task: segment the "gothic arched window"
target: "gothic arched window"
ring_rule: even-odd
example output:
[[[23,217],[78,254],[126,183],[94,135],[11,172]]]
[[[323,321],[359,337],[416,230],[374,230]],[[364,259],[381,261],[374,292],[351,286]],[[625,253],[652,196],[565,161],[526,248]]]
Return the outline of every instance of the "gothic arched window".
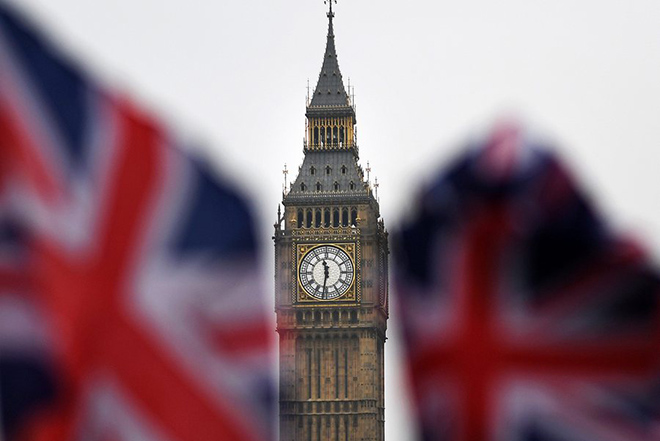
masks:
[[[343,208],[342,211],[342,226],[348,226],[349,216],[348,210],[347,208]]]
[[[297,215],[297,224],[298,228],[302,228],[304,220],[304,217],[303,210],[298,210]]]
[[[316,190],[317,192],[322,190],[322,186],[320,182],[317,182],[316,185]]]
[[[356,226],[357,226],[357,210],[356,208],[352,208],[351,211],[351,225]]]
[[[303,183],[301,183],[300,188],[300,189],[303,193],[306,189],[306,185]]]
[[[322,214],[321,209],[316,209],[315,212],[315,227],[318,228],[321,226],[322,220]]]
[[[310,175],[315,175],[316,170],[314,166],[310,167]]]
[[[354,190],[355,189],[355,185],[353,181],[352,180],[349,184],[349,186],[350,190]]]
[[[334,189],[335,191],[339,191],[340,187],[339,183],[335,181],[334,184]]]
[[[307,228],[311,228],[313,220],[312,214],[312,210],[311,209],[307,209],[306,214],[306,226]]]
[[[325,171],[326,169],[326,175],[330,175],[331,173],[331,168],[330,166],[326,166]]]
[[[338,227],[340,222],[340,216],[338,208],[333,211],[333,227]]]
[[[330,227],[331,221],[330,209],[329,208],[325,208],[324,213],[324,227]]]
[[[341,173],[344,174],[346,174],[347,168],[345,165],[342,165],[341,169]]]

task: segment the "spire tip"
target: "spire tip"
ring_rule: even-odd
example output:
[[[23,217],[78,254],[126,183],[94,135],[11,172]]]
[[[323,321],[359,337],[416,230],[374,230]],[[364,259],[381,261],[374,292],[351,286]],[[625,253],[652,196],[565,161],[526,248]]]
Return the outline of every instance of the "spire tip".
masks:
[[[331,21],[334,16],[333,10],[332,7],[333,1],[336,5],[337,1],[338,0],[324,0],[324,4],[328,4],[329,6],[329,11],[327,14],[328,17]]]

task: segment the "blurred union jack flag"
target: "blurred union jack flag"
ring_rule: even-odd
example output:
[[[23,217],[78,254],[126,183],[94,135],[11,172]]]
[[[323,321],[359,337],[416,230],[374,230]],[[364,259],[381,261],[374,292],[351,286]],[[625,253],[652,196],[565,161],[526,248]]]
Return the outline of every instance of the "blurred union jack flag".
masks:
[[[16,13],[0,2],[0,322],[0,422],[7,440],[261,440],[270,438],[271,394],[269,325],[266,319],[253,223],[248,206],[229,183],[216,181],[202,164],[183,154],[170,132],[126,99],[100,88]]]
[[[420,194],[418,211],[396,235],[394,244],[399,301],[419,422],[423,440],[489,441],[494,440],[559,441],[660,441],[660,285],[657,273],[641,249],[631,241],[612,234],[555,156],[540,144],[530,140],[517,125],[504,124],[454,162]]]

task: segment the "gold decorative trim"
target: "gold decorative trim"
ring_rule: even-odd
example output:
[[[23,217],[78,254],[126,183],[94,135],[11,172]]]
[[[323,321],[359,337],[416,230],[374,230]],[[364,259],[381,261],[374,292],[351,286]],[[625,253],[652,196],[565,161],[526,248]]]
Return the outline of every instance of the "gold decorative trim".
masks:
[[[306,238],[320,236],[327,237],[328,235],[341,236],[348,236],[352,239],[360,234],[360,229],[353,227],[333,227],[329,228],[291,228],[291,235],[295,237],[302,237]]]

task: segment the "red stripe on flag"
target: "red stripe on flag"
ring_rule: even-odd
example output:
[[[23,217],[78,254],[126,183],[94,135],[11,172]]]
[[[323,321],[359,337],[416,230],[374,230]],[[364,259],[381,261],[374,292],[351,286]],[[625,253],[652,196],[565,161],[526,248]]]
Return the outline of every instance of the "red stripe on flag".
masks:
[[[9,167],[14,170],[25,170],[27,181],[33,184],[34,188],[40,196],[48,200],[56,196],[58,191],[57,180],[52,171],[53,164],[49,164],[45,161],[30,135],[31,131],[27,121],[22,120],[18,114],[12,108],[5,105],[0,105],[0,140],[7,156],[2,158],[21,165],[21,167]]]
[[[0,292],[15,291],[24,291],[29,289],[31,278],[24,269],[18,268],[13,268],[2,266],[0,266]]]
[[[211,329],[212,335],[217,347],[220,352],[225,353],[228,357],[232,357],[240,353],[251,352],[259,352],[264,353],[268,348],[270,340],[269,337],[271,330],[270,326],[259,317],[250,323],[246,323],[234,324],[234,326],[224,326],[221,328],[216,325],[215,329]]]

